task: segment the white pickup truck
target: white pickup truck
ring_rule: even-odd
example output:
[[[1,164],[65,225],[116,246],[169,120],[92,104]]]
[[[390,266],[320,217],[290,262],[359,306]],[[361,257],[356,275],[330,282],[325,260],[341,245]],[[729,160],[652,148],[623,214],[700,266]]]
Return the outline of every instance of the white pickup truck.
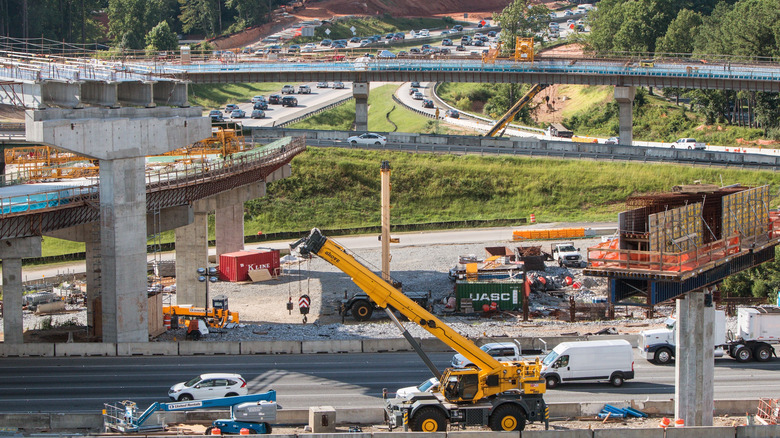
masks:
[[[585,263],[579,251],[579,249],[574,246],[573,242],[567,242],[563,243],[551,244],[551,253],[553,261],[557,262],[559,266],[575,267],[579,268],[584,266]]]
[[[706,149],[706,144],[701,142],[697,142],[695,138],[678,138],[675,142],[671,144],[671,148],[691,149],[704,150]]]

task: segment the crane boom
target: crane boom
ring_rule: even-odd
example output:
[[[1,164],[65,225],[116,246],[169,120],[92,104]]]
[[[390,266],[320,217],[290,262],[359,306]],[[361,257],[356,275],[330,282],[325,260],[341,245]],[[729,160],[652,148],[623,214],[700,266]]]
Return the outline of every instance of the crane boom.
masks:
[[[547,84],[535,84],[531,89],[512,106],[496,123],[488,132],[486,136],[491,137],[495,136],[500,131],[505,128],[518,112],[534,98],[537,94],[548,86]]]
[[[447,400],[454,403],[468,402],[475,403],[490,397],[509,391],[520,391],[524,394],[541,394],[545,392],[544,379],[540,378],[541,366],[538,360],[534,363],[523,362],[500,362],[478,347],[472,342],[444,323],[358,261],[342,247],[323,235],[316,227],[309,235],[290,245],[292,249],[299,247],[302,255],[315,254],[344,272],[381,308],[392,307],[474,363],[480,369],[447,369],[441,377],[442,393]]]

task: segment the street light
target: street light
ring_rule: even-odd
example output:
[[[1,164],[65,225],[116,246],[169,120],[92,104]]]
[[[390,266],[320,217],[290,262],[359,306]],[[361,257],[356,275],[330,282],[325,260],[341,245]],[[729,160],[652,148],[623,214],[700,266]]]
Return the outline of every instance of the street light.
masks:
[[[209,299],[209,282],[214,283],[218,282],[217,273],[217,269],[213,267],[206,268],[197,268],[198,280],[200,282],[206,282],[205,309],[204,316],[208,317]],[[208,274],[208,283],[207,280],[207,276]]]

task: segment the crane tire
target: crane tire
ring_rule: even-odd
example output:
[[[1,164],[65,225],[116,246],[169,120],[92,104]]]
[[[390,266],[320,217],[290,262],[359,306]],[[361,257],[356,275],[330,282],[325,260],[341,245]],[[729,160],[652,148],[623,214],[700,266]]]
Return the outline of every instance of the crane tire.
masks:
[[[410,424],[412,431],[423,432],[427,432],[446,431],[446,418],[443,412],[437,408],[432,406],[428,406],[420,409],[415,413],[410,422]]]
[[[491,415],[489,421],[489,425],[492,431],[521,431],[525,428],[526,418],[522,409],[517,405],[511,403],[507,403],[497,407]]]
[[[351,312],[354,318],[358,321],[365,321],[370,319],[372,315],[373,311],[371,304],[367,301],[363,300],[359,300],[354,303],[351,307]]]

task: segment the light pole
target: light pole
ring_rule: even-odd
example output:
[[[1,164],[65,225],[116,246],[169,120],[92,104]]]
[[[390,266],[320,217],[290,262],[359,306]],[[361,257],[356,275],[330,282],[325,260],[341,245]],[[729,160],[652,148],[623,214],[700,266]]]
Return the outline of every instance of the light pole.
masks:
[[[200,282],[206,282],[205,311],[204,316],[208,318],[209,298],[209,282],[214,283],[218,282],[217,273],[217,269],[213,267],[207,268],[197,268],[198,280]]]

